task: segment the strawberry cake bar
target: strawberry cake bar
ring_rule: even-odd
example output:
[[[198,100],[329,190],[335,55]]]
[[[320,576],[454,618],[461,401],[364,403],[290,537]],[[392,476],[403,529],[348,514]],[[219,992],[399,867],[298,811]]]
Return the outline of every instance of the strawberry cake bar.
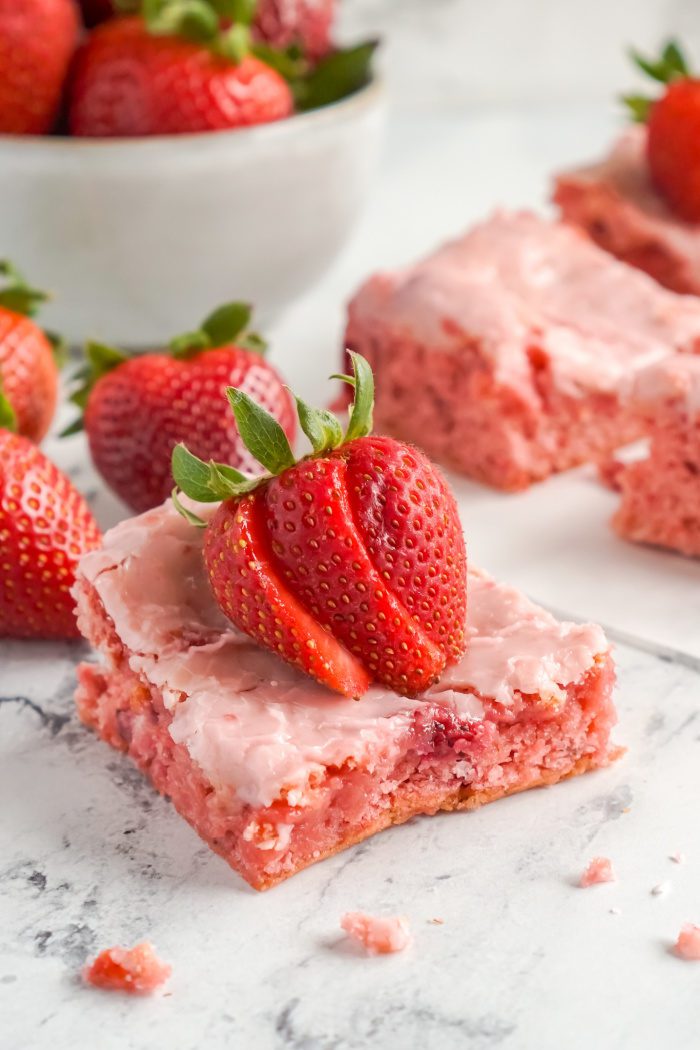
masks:
[[[468,809],[524,789],[550,784],[608,763],[615,756],[608,737],[616,718],[611,696],[615,673],[607,641],[598,626],[561,623],[517,592],[476,571],[468,571],[468,645],[466,655],[420,696],[411,699],[374,684],[359,701],[346,698],[318,683],[244,635],[224,617],[212,595],[202,556],[203,536],[168,503],[121,524],[106,535],[103,548],[83,557],[75,590],[82,632],[101,652],[102,663],[81,665],[77,702],[81,718],[115,748],[125,751],[207,843],[255,888],[266,889],[316,861],[417,814]]]
[[[639,373],[632,386],[631,403],[651,436],[647,457],[618,468],[614,480],[622,493],[622,503],[613,520],[614,529],[622,536],[633,541],[671,548],[687,555],[700,556],[700,358],[678,356]]]
[[[346,345],[368,359],[375,373],[377,429],[421,446],[432,458],[501,489],[518,490],[557,471],[594,459],[638,436],[638,424],[621,409],[619,393],[623,377],[673,351],[696,352],[700,349],[700,302],[668,292],[649,277],[616,261],[570,225],[549,222],[530,213],[498,214],[413,267],[372,277],[350,303]]]
[[[602,162],[563,173],[556,178],[554,197],[564,219],[585,231],[597,244],[623,261],[646,272],[667,288],[680,293],[700,294],[700,226],[685,221],[673,212],[669,205],[652,184],[646,150],[647,127],[639,124],[625,132]]]

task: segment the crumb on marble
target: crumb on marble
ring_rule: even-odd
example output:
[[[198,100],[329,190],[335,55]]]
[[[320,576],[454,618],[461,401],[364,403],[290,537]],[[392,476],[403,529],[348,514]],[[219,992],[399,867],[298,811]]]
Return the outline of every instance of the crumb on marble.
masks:
[[[140,995],[150,994],[164,983],[171,975],[171,967],[159,959],[150,943],[144,941],[129,949],[116,946],[104,950],[89,964],[83,969],[83,977],[86,982],[98,988]]]
[[[670,891],[671,887],[671,883],[667,880],[664,881],[653,886],[650,891],[651,895],[657,897],[666,895]]]
[[[377,917],[358,912],[343,914],[340,924],[349,937],[363,946],[368,954],[372,955],[393,953],[405,950],[411,939],[407,918],[401,916],[391,917]]]
[[[692,924],[687,924],[683,926],[673,947],[673,951],[676,956],[687,961],[700,961],[700,927]]]
[[[590,862],[580,878],[579,885],[583,888],[587,888],[594,885],[616,881],[616,877],[610,860],[605,857],[594,857]]]
[[[432,919],[428,920],[430,924],[437,925],[442,925],[444,924],[444,920],[440,918],[430,918]]]
[[[686,857],[683,852],[677,851],[669,856],[669,858],[672,862],[677,864],[681,864],[685,863]]]

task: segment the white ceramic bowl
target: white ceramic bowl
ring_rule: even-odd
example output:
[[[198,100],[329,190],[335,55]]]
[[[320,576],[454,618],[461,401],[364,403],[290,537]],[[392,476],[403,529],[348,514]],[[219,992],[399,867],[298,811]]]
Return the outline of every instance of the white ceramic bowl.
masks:
[[[383,126],[384,92],[380,82],[376,82],[342,102],[274,124],[230,132],[123,140],[0,137],[0,256],[12,259],[36,285],[51,290],[55,297],[41,319],[76,344],[88,337],[144,348],[194,326],[214,307],[233,298],[254,302],[258,327],[269,326],[286,306],[325,271],[351,231],[370,184]]]

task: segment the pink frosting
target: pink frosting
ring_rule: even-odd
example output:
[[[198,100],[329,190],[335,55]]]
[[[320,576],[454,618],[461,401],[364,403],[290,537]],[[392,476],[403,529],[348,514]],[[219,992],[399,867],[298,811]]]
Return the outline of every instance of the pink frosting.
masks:
[[[666,291],[648,276],[614,259],[569,225],[549,222],[531,213],[499,213],[412,267],[372,278],[354,298],[351,309],[359,323],[407,331],[427,347],[461,351],[474,344],[489,358],[499,380],[535,397],[528,348],[535,347],[546,356],[555,383],[569,395],[617,389],[629,369],[651,363],[674,349],[690,350],[700,338],[700,302]]]
[[[634,403],[643,410],[654,410],[661,405],[680,410],[692,416],[700,413],[700,356],[686,355],[675,355],[659,363],[648,367],[635,376],[630,386],[630,395]]]
[[[648,242],[664,244],[685,261],[689,273],[696,281],[700,281],[700,227],[688,223],[675,215],[651,183],[646,153],[647,130],[645,125],[636,125],[628,128],[614,144],[609,154],[602,162],[579,168],[562,176],[564,182],[585,184],[590,183],[605,186],[614,197],[619,220]]]
[[[350,759],[371,769],[391,764],[399,757],[413,725],[415,712],[438,699],[463,719],[483,717],[482,698],[491,698],[508,707],[520,693],[537,694],[554,707],[563,699],[565,686],[580,679],[609,645],[598,626],[561,623],[514,590],[474,571],[469,576],[469,649],[463,660],[423,697],[413,700],[375,686],[358,702],[341,698],[251,642],[225,619],[211,595],[201,553],[203,531],[191,527],[167,502],[160,508],[124,522],[106,534],[102,549],[83,556],[79,573],[95,587],[124,644],[130,649],[130,667],[159,688],[173,713],[172,737],[185,744],[214,786],[232,785],[244,801],[267,806],[284,791],[301,800],[312,776]]]

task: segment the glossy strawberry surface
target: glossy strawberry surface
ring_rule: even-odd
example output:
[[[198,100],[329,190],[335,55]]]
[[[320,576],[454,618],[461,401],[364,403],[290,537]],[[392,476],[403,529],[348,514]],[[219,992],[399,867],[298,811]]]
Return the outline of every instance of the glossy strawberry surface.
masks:
[[[0,636],[36,638],[73,638],[79,636],[70,589],[74,582],[76,562],[84,552],[99,547],[101,535],[87,504],[69,480],[39,449],[24,437],[0,429]]]

